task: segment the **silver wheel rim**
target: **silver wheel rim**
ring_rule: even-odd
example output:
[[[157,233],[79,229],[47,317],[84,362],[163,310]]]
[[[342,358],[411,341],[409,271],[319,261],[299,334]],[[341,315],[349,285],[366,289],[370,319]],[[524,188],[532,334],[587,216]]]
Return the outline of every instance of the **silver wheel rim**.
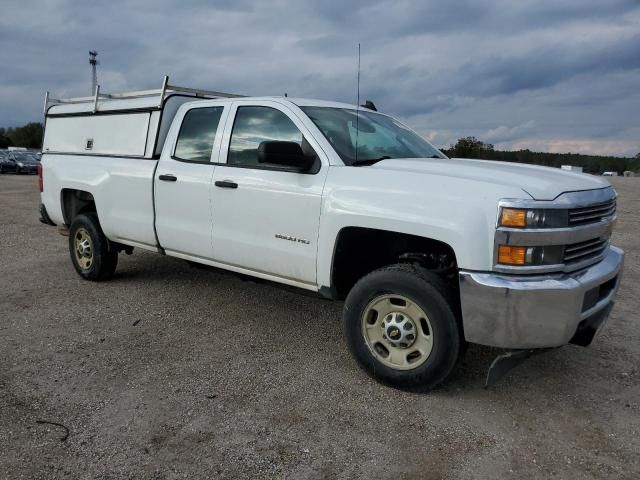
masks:
[[[85,228],[79,228],[76,232],[74,238],[74,244],[75,256],[79,266],[85,270],[90,268],[93,258],[93,247],[91,238],[88,232]]]
[[[409,370],[417,368],[429,358],[433,347],[433,337],[431,324],[426,314],[414,301],[402,295],[386,294],[375,297],[366,307],[361,320],[362,326],[362,333],[368,348],[376,359],[386,366],[396,370]]]

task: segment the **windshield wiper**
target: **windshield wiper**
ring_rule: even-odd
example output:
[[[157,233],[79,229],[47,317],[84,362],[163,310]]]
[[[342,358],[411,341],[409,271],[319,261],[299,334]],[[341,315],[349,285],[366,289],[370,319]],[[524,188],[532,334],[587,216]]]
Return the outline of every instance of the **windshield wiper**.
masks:
[[[350,166],[369,166],[374,164],[380,161],[388,159],[391,159],[391,157],[387,155],[381,157],[373,159],[369,159],[357,160],[351,163]]]

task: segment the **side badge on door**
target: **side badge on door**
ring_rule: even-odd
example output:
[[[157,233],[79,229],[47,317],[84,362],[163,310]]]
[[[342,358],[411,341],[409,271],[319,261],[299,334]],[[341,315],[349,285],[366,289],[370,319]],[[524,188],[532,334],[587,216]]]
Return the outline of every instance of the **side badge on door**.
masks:
[[[303,244],[307,245],[310,244],[310,241],[305,239],[295,237],[287,235],[279,234],[275,233],[275,238]]]

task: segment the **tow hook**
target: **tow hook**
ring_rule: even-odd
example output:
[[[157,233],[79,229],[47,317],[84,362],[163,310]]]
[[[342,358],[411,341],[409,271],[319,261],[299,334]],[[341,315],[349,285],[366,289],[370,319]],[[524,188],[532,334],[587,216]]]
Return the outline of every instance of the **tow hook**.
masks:
[[[556,348],[541,348],[535,349],[513,350],[508,351],[496,357],[489,368],[486,379],[485,388],[495,385],[499,381],[514,368],[519,365],[531,356],[547,352]]]

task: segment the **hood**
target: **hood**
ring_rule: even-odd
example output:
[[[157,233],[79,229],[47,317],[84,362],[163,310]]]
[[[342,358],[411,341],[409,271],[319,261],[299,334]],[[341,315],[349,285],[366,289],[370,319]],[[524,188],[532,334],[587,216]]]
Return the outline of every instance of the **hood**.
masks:
[[[606,188],[610,185],[605,179],[587,174],[576,173],[554,168],[508,162],[454,158],[450,159],[427,159],[395,159],[383,160],[367,168],[407,171],[412,173],[461,178],[494,184],[520,188],[535,200],[553,200],[561,194],[567,192]]]

